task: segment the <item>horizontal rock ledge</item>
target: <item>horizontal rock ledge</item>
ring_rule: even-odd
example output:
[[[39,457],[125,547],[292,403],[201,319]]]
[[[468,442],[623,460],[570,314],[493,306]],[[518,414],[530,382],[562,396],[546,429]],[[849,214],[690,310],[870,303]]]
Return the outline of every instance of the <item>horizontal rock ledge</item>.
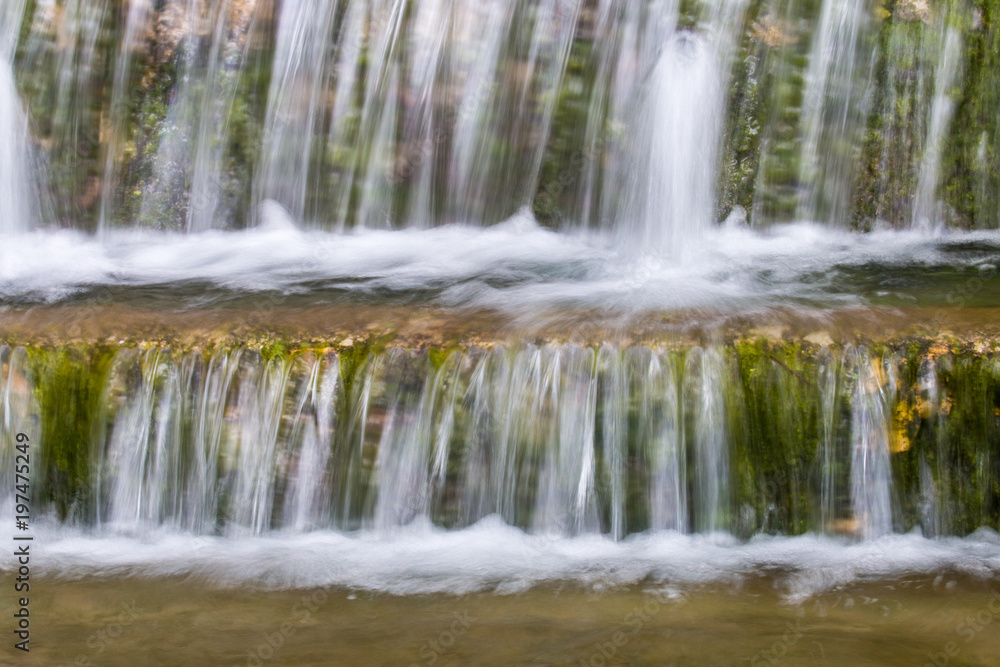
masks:
[[[470,311],[422,307],[349,304],[327,304],[304,307],[182,309],[178,311],[113,305],[61,305],[0,309],[0,343],[48,347],[98,344],[104,346],[167,345],[176,350],[281,347],[289,349],[350,347],[356,343],[379,341],[379,345],[412,349],[488,347],[498,343],[515,344],[522,342],[570,342],[585,346],[607,343],[625,347],[638,344],[674,348],[761,338],[774,341],[799,342],[807,347],[852,344],[897,344],[905,342],[938,341],[950,347],[992,350],[1000,346],[1000,307],[962,308],[776,308],[755,312],[712,309],[639,313],[605,310],[542,310],[516,314],[484,310]]]

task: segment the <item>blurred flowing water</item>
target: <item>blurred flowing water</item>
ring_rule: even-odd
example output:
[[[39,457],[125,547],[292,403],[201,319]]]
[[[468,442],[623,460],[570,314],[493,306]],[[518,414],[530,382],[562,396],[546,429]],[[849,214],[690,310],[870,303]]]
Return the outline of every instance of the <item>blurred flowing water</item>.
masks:
[[[166,526],[202,534],[258,534],[291,528],[389,529],[421,519],[450,527],[465,527],[492,515],[536,533],[563,535],[606,534],[616,539],[650,529],[708,533],[759,529],[759,519],[735,516],[732,484],[747,472],[731,469],[738,439],[726,433],[750,407],[734,403],[729,377],[731,366],[716,348],[694,348],[683,355],[646,348],[584,347],[553,344],[452,353],[438,368],[412,353],[394,348],[366,359],[347,387],[335,353],[319,358],[267,362],[253,352],[219,353],[208,359],[194,353],[177,357],[165,349],[121,349],[112,362],[95,414],[106,424],[93,444],[96,458],[86,480],[94,494],[80,518],[108,533],[134,534]],[[818,438],[819,447],[851,447],[817,459],[816,480],[834,474],[833,487],[850,489],[830,499],[829,516],[822,513],[810,479],[794,482],[808,528],[822,532],[832,529],[832,519],[855,517],[862,535],[875,537],[893,532],[889,379],[865,349],[850,349],[834,365],[840,397],[823,405],[820,421],[836,431],[831,443]],[[5,349],[4,418],[8,423],[29,422],[34,411],[31,373],[24,348]],[[833,414],[845,400],[852,406],[848,414]]]
[[[502,312],[521,324],[572,309],[622,315],[767,312],[771,309],[931,306],[996,305],[1000,215],[991,160],[1000,135],[990,124],[970,144],[959,121],[992,98],[990,67],[971,68],[970,49],[990,48],[996,16],[971,3],[877,5],[859,0],[783,3],[580,0],[166,0],[5,0],[0,19],[0,310],[104,302],[167,310],[340,302]],[[955,369],[928,356],[921,370],[921,456],[906,458],[898,393],[913,367],[877,344],[823,348],[818,372],[808,377],[774,357],[757,367],[711,336],[684,349],[629,342],[531,344],[512,337],[436,355],[393,348],[264,355],[248,348],[181,352],[160,344],[111,350],[105,368],[31,347],[0,346],[3,510],[13,508],[11,438],[28,423],[69,438],[42,456],[53,475],[36,481],[55,571],[67,574],[190,573],[288,586],[337,584],[394,592],[458,592],[567,579],[630,583],[649,577],[693,583],[766,568],[801,570],[806,594],[870,576],[887,578],[948,567],[987,578],[998,573],[995,361],[961,410],[943,390]],[[283,560],[281,539],[301,550],[305,570]],[[513,551],[537,557],[526,571],[509,567]],[[960,455],[951,430],[976,423]]]
[[[439,358],[395,348],[357,358],[348,353],[265,358],[255,351],[172,353],[169,348],[120,349],[75,411],[77,423],[90,425],[75,450],[41,443],[40,467],[61,456],[64,481],[35,479],[55,500],[36,502],[52,571],[60,576],[197,575],[219,582],[265,581],[278,588],[334,584],[390,592],[457,592],[567,580],[628,584],[648,577],[684,586],[748,576],[761,567],[786,573],[790,593],[805,597],[868,577],[890,578],[943,570],[990,578],[1000,573],[999,543],[990,518],[997,471],[990,440],[953,440],[948,412],[935,410],[939,447],[921,450],[938,461],[933,469],[922,456],[918,483],[889,458],[908,451],[892,415],[904,409],[893,392],[905,359],[853,346],[825,358],[822,385],[765,361],[774,372],[740,383],[751,352],[713,346],[672,352],[643,346],[586,348],[570,344],[476,347]],[[18,348],[1,347],[4,478],[12,483],[13,434],[18,425],[43,423],[49,436],[59,427],[46,412],[72,376],[43,370],[63,362]],[[966,447],[982,468],[963,479],[944,451]],[[950,371],[928,367],[921,376],[921,404],[931,410],[937,379]],[[512,568],[513,554],[535,553],[533,566]],[[969,405],[991,401],[989,390],[964,397]],[[15,498],[9,493],[2,506],[12,511]]]
[[[957,89],[988,102],[993,86],[969,70],[967,49],[978,48],[955,25],[974,32],[992,29],[982,10],[962,1],[934,8],[913,0],[888,11],[859,0],[830,0],[801,7],[719,0],[687,5],[667,0],[490,0],[476,3],[439,0],[356,0],[311,4],[289,0],[194,1],[20,0],[4,5],[0,39],[10,71],[3,86],[5,148],[27,149],[24,110],[34,124],[34,143],[48,169],[14,169],[0,181],[8,199],[33,175],[54,203],[42,216],[32,207],[4,217],[10,230],[53,224],[84,229],[165,228],[191,232],[256,226],[265,200],[277,201],[300,227],[341,231],[352,228],[425,228],[453,222],[487,227],[530,207],[554,228],[601,229],[644,251],[676,257],[729,214],[749,215],[755,227],[801,219],[847,229],[863,221],[896,227],[989,226],[987,174],[974,178],[968,196],[982,204],[970,221],[945,186],[958,187],[945,168],[983,169],[948,150],[947,141],[968,141],[953,124]],[[871,160],[904,174],[876,174],[858,182]],[[797,205],[771,207],[790,191]],[[997,139],[984,127],[986,147]]]
[[[0,209],[3,213],[0,222],[0,233],[10,235],[30,228],[37,215],[37,203],[32,207],[30,175],[32,161],[30,153],[27,118],[16,88],[12,66],[21,14],[24,8],[24,0],[6,3],[0,13]]]

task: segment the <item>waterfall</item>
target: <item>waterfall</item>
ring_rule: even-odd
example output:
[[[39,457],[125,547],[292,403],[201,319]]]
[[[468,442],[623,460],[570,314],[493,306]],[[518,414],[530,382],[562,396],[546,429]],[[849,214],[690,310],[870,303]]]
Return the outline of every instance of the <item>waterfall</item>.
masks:
[[[46,501],[63,519],[113,534],[141,535],[162,527],[198,535],[265,535],[271,531],[392,530],[429,524],[455,530],[497,520],[537,536],[605,535],[614,542],[644,532],[702,533],[822,529],[875,539],[918,524],[933,536],[963,531],[989,513],[990,497],[953,487],[989,479],[991,458],[978,454],[958,466],[948,420],[950,368],[937,346],[900,358],[828,340],[810,376],[785,363],[815,346],[752,358],[713,318],[797,316],[808,308],[923,309],[939,300],[987,306],[994,295],[996,236],[983,231],[971,242],[913,232],[998,225],[982,187],[991,167],[993,67],[973,67],[991,28],[973,8],[877,7],[863,0],[824,0],[804,6],[719,0],[692,5],[664,0],[352,0],[334,1],[180,0],[10,0],[0,9],[0,324],[35,306],[146,305],[180,319],[252,304],[254,315],[238,322],[233,346],[211,343],[209,354],[111,335],[85,407],[93,433],[73,451],[81,466],[46,479]],[[404,312],[439,309],[472,327],[481,313],[502,332],[426,352],[437,331],[391,348],[318,347],[285,354],[254,338],[280,309],[330,306]],[[68,432],[46,392],[59,393],[43,348],[3,349],[4,439],[16,421],[45,416],[61,438]],[[98,308],[111,322],[84,322],[80,332],[133,321]],[[880,225],[901,231],[847,234]],[[966,137],[972,115],[985,124]]]
[[[825,531],[830,530],[837,518],[838,497],[840,493],[837,474],[840,457],[837,434],[837,413],[838,383],[841,379],[841,363],[827,349],[820,378],[822,417],[822,428],[820,441],[822,474],[820,505],[820,528]]]
[[[627,234],[639,247],[669,253],[679,253],[684,241],[696,238],[711,225],[714,209],[714,175],[722,106],[720,66],[710,45],[699,35],[682,31],[671,38],[651,75],[641,113],[632,129],[637,139],[642,137],[642,158],[630,179],[634,183],[629,205],[622,214],[633,228]]]
[[[333,408],[337,400],[337,393],[343,389],[339,380],[340,370],[339,361],[335,357],[312,364],[300,393],[293,422],[292,441],[302,441],[302,446],[297,456],[289,455],[289,480],[283,525],[290,526],[298,532],[327,524],[329,487],[328,470],[330,451],[326,444],[333,439],[336,422]]]
[[[819,22],[811,51],[802,106],[802,140],[800,178],[803,186],[798,208],[798,218],[841,225],[850,209],[854,183],[853,172],[856,168],[852,151],[864,126],[867,100],[866,93],[872,64],[868,42],[871,28],[867,0],[828,0],[823,2]]]
[[[29,230],[37,219],[38,208],[30,178],[33,161],[30,148],[27,117],[15,84],[15,75],[12,65],[17,44],[25,4],[24,0],[7,1],[0,13],[0,212],[0,234],[11,234]]]
[[[308,350],[266,358],[254,350],[173,352],[168,347],[119,348],[105,366],[75,354],[0,347],[0,418],[8,445],[18,424],[30,424],[43,443],[35,480],[61,479],[38,497],[40,513],[48,502],[67,502],[65,522],[86,525],[103,535],[143,536],[163,528],[194,535],[242,536],[358,529],[380,535],[417,523],[461,530],[493,517],[524,532],[553,538],[599,534],[618,541],[642,532],[801,531],[817,528],[872,540],[919,524],[929,536],[970,530],[989,517],[989,469],[972,479],[961,476],[965,457],[981,461],[990,440],[949,443],[952,428],[939,383],[952,372],[925,360],[911,388],[900,379],[911,360],[848,346],[840,357],[826,350],[806,362],[816,373],[775,366],[762,347],[705,346],[671,351],[643,346],[553,344],[455,350],[436,356],[396,347],[350,359],[352,353]],[[76,418],[90,429],[69,455],[56,445],[67,384],[82,397]],[[993,415],[989,384],[955,389],[978,392],[986,414]],[[915,445],[903,429],[911,419],[928,435]],[[745,512],[760,502],[785,502],[784,511]],[[766,468],[759,452],[773,445],[785,452]],[[770,369],[758,385],[740,380],[755,368]],[[68,459],[78,462],[51,478],[47,467]],[[776,390],[772,371],[795,386]],[[819,524],[802,521],[818,508]]]
[[[995,0],[809,0],[2,0],[0,15],[0,507],[58,595],[141,579],[143,587],[204,585],[279,601],[306,587],[332,604],[323,614],[400,604],[395,595],[515,594],[531,605],[550,593],[576,598],[654,593],[660,607],[687,591],[718,598],[719,586],[765,584],[793,604],[812,594],[916,581],[905,597],[1000,575],[1000,348],[995,321],[1000,302],[1000,42]],[[280,652],[270,630],[249,652],[263,662]],[[468,663],[469,643],[449,656]]]
[[[687,361],[685,376],[689,398],[686,404],[689,422],[688,431],[693,439],[692,508],[694,530],[701,532],[709,532],[727,529],[730,497],[729,468],[729,455],[725,430],[725,409],[722,391],[724,385],[722,359],[714,349],[693,348]]]
[[[131,106],[141,88],[137,87],[133,69],[137,67],[142,55],[143,38],[149,31],[154,17],[152,0],[134,0],[129,2],[124,27],[115,57],[111,96],[108,110],[109,122],[105,143],[98,221],[98,228],[102,231],[109,230],[114,226],[123,207],[124,193],[120,192],[124,186],[121,179],[122,171],[126,165],[124,152],[129,139]]]
[[[878,537],[892,532],[893,524],[891,497],[891,485],[892,475],[889,452],[890,406],[886,394],[892,381],[886,374],[879,360],[870,359],[868,351],[861,349],[853,353],[852,367],[856,374],[852,421],[851,494],[854,517],[857,523],[857,531],[864,537]]]
[[[623,206],[615,216],[618,232],[637,249],[680,257],[686,244],[694,243],[715,221],[715,179],[725,107],[724,92],[728,84],[725,63],[729,61],[733,32],[740,26],[743,3],[735,1],[712,4],[704,33],[694,30],[675,30],[662,47],[661,53],[643,85],[642,98],[630,127],[634,144],[623,170],[625,197]]]
[[[992,126],[969,138],[954,116],[976,112],[953,101],[986,96],[993,84],[964,69],[984,27],[971,8],[928,10],[918,3],[885,9],[862,0],[828,0],[807,6],[716,0],[691,6],[669,0],[488,0],[470,4],[445,0],[249,1],[51,0],[34,3],[18,0],[5,4],[0,29],[5,58],[0,77],[5,156],[0,192],[8,211],[3,230],[25,230],[42,218],[77,229],[235,230],[259,225],[264,201],[278,202],[300,226],[338,232],[354,229],[421,229],[456,223],[488,227],[530,210],[545,227],[606,232],[621,249],[685,261],[729,211],[747,210],[751,227],[786,221],[819,221],[838,228],[907,227],[996,227],[1000,214],[988,206]],[[956,27],[961,21],[977,26],[967,35]]]
[[[645,443],[644,459],[648,467],[648,484],[649,522],[651,530],[669,530],[686,532],[689,524],[686,487],[687,469],[683,421],[680,414],[681,404],[674,365],[670,356],[650,350],[630,350],[630,356],[635,359],[634,394],[641,396],[640,441]]]
[[[935,82],[934,95],[930,112],[930,122],[923,155],[920,166],[917,188],[916,200],[914,204],[912,227],[926,231],[940,227],[943,221],[937,211],[938,205],[936,194],[940,171],[944,138],[954,110],[954,102],[951,97],[951,90],[956,80],[961,44],[961,36],[958,30],[949,26],[943,30],[943,45],[935,72]]]
[[[155,221],[159,226],[172,226],[194,232],[232,226],[232,187],[225,169],[225,151],[246,39],[258,4],[249,2],[243,15],[238,15],[229,1],[207,3],[200,0],[188,0],[182,9],[178,6],[175,29],[182,32],[176,47],[179,52],[174,95],[165,118],[169,131],[160,139],[152,165],[152,180],[142,195],[139,219]]]
[[[6,345],[0,345],[0,462],[5,466],[0,475],[0,480],[13,490],[15,483],[15,475],[16,437],[20,425],[33,423],[33,416],[38,415],[38,407],[34,395],[34,384],[31,372],[31,366],[25,348],[12,349]],[[14,495],[6,492],[0,499],[0,508],[11,513],[16,504]],[[39,479],[36,472],[28,478],[33,482]]]
[[[324,3],[318,16],[313,3],[304,0],[293,0],[281,3],[273,62],[264,132],[262,163],[255,188],[257,200],[272,199],[283,205],[296,220],[304,219],[315,126],[320,109],[321,96],[326,80],[335,3]],[[350,23],[351,34],[362,35],[361,25]],[[352,3],[352,9],[359,10],[364,3]]]

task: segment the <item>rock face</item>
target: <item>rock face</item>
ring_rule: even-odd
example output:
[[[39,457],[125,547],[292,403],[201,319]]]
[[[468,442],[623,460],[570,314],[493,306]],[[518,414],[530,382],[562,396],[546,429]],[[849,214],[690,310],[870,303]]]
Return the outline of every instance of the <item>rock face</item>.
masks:
[[[777,48],[795,44],[798,40],[791,25],[767,14],[759,20],[752,23],[751,28],[751,39],[763,43],[772,48]]]
[[[918,21],[925,24],[930,24],[930,13],[929,0],[900,0],[896,4],[892,14],[895,19],[903,21]]]
[[[179,46],[187,31],[189,19],[183,0],[168,0],[157,15],[152,35],[150,36],[152,61],[155,66],[162,66],[175,57]],[[196,21],[196,17],[189,18]]]

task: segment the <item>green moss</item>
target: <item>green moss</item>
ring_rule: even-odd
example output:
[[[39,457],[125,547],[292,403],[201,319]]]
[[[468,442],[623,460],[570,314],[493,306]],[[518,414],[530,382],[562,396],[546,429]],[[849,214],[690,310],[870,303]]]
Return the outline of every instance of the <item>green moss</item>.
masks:
[[[447,360],[451,357],[453,353],[461,349],[456,345],[452,345],[444,348],[432,347],[427,349],[428,360],[435,372],[439,372],[442,368]]]
[[[275,359],[282,360],[289,358],[289,352],[284,341],[277,339],[270,339],[265,345],[260,348],[260,352],[261,356],[265,362],[270,362]]]
[[[94,489],[91,483],[94,450],[104,438],[104,393],[111,364],[115,351],[111,348],[78,346],[54,349],[30,348],[29,355],[41,420],[41,469],[39,494],[45,504],[51,504],[61,519],[87,519],[94,508]]]
[[[762,531],[798,534],[815,527],[816,472],[814,463],[819,450],[821,409],[817,361],[804,353],[799,343],[780,343],[759,340],[737,342],[735,346],[736,368],[740,380],[729,389],[728,400],[733,457],[738,473],[735,503],[752,509],[757,523],[742,527],[744,533]]]
[[[366,338],[365,339],[355,340],[351,346],[341,346],[337,348],[342,385],[346,396],[351,396],[353,392],[353,386],[358,374],[359,369],[371,360],[373,356],[384,351],[391,339],[391,335]]]

